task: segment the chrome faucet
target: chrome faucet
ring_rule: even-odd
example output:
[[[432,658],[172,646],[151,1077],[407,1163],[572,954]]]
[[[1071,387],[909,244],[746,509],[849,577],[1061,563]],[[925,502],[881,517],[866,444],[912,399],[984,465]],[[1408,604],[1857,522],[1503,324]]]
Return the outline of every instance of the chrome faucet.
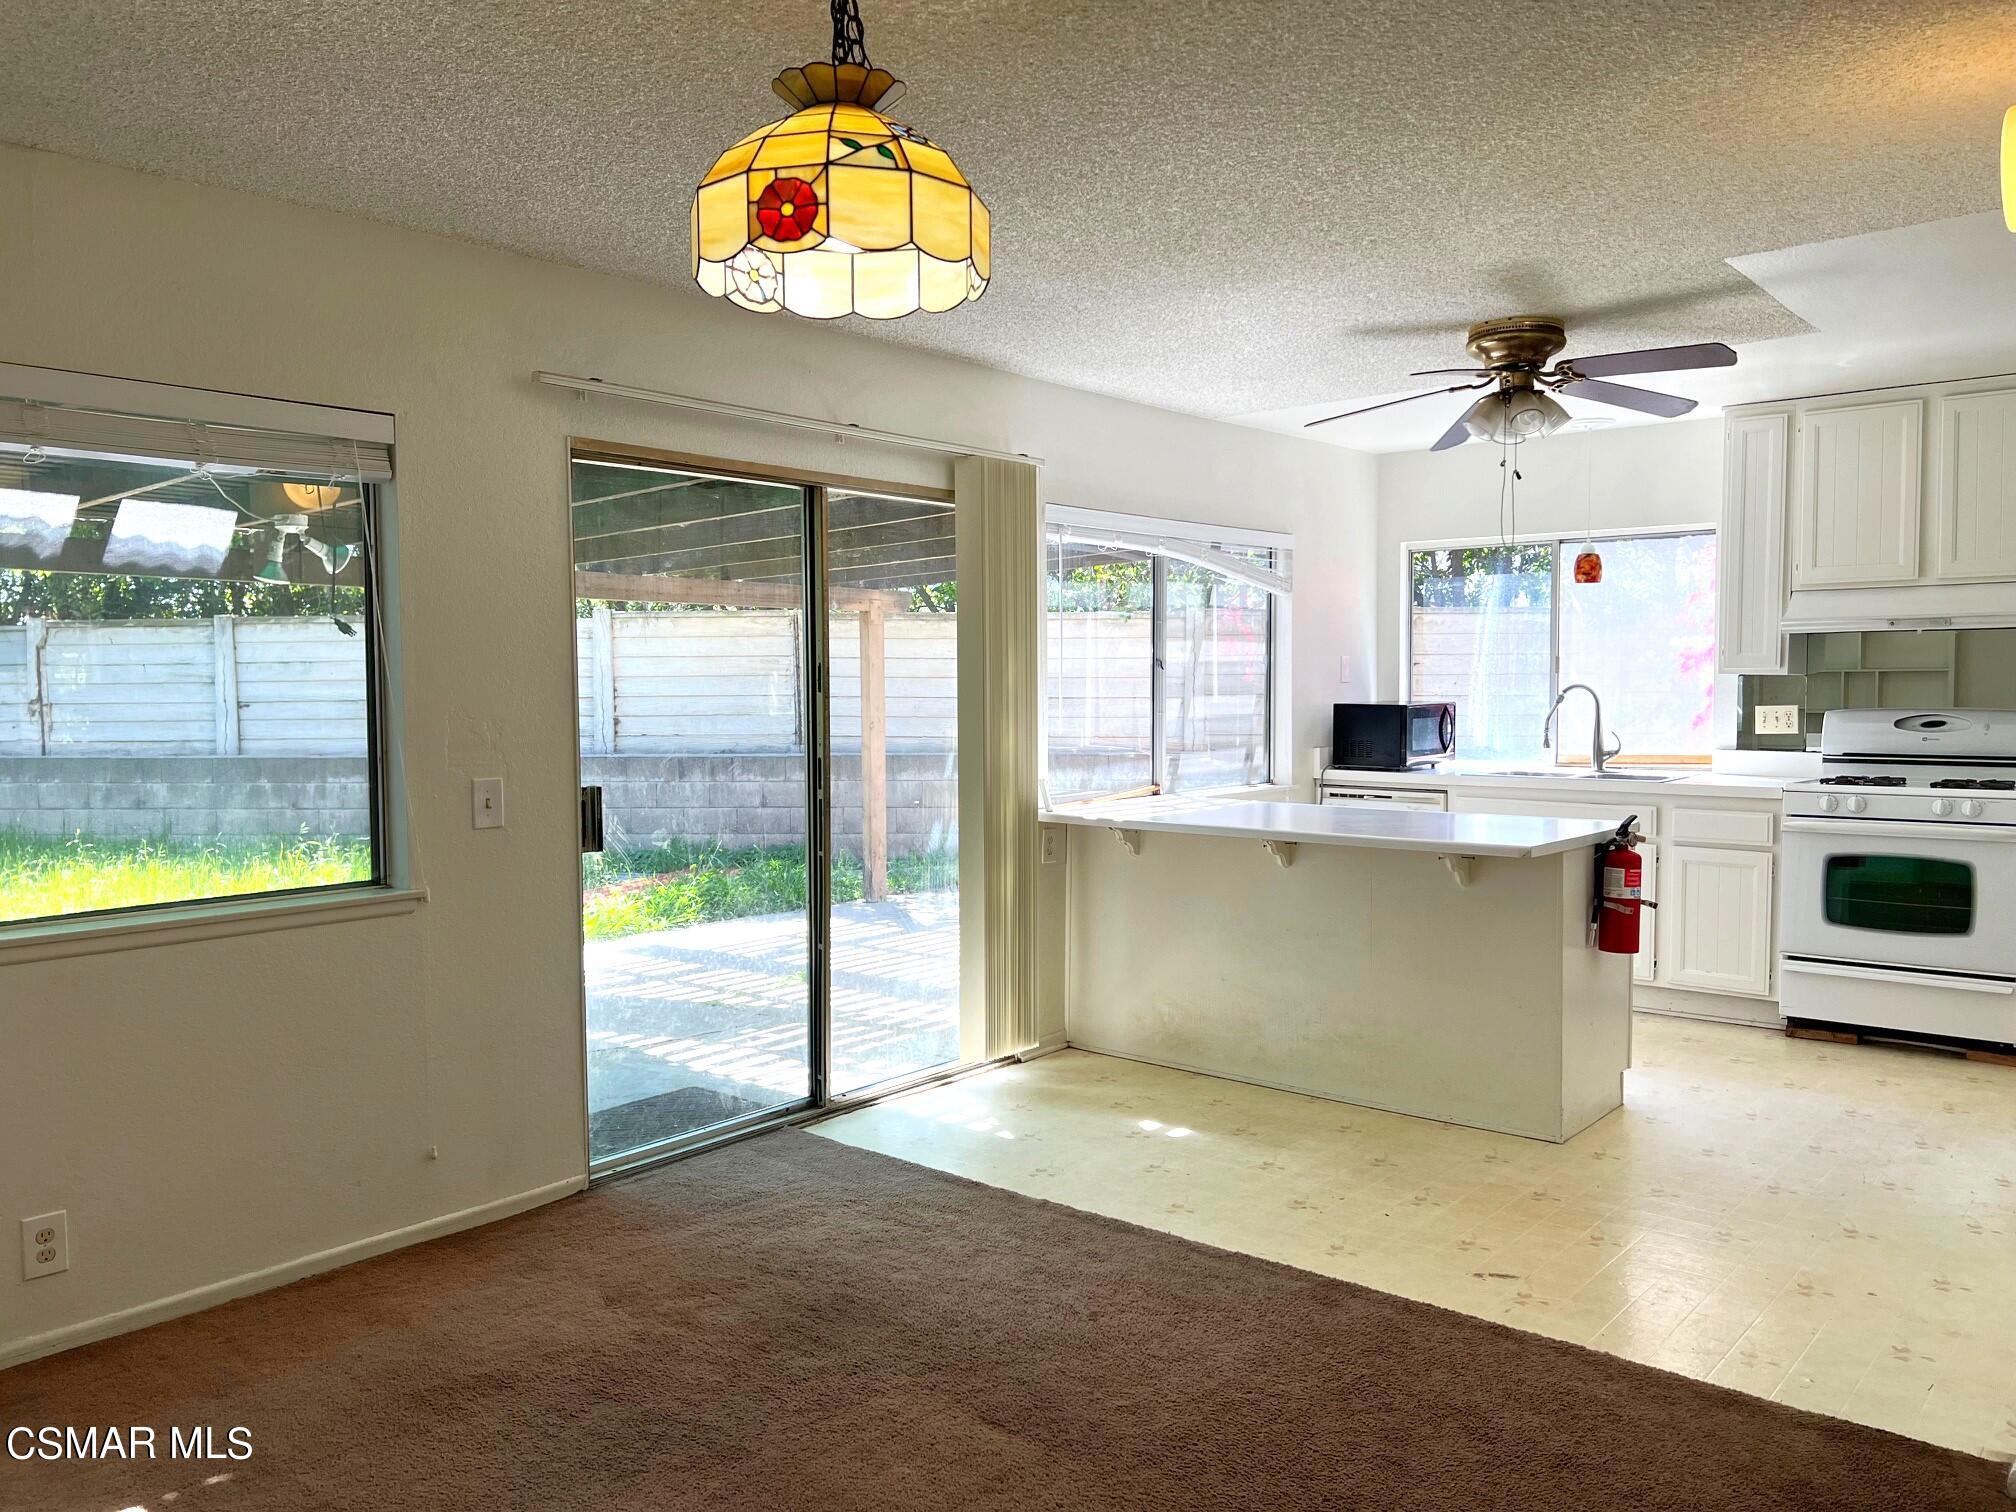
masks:
[[[1552,749],[1553,732],[1559,708],[1569,692],[1580,689],[1590,695],[1594,709],[1591,755],[1593,772],[1599,775],[1605,771],[1608,760],[1621,752],[1622,747],[1621,738],[1615,746],[1605,747],[1600,696],[1588,684],[1576,683],[1564,686],[1558,694],[1543,726],[1543,748]]]

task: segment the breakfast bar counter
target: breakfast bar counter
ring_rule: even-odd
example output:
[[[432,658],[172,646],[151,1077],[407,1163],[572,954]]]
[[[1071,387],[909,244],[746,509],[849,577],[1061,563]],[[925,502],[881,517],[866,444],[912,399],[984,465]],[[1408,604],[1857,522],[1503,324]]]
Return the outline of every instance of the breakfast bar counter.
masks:
[[[1040,816],[1067,834],[1066,1038],[1076,1047],[1491,1130],[1562,1142],[1619,1105],[1630,1048],[1630,957],[1598,953],[1587,938],[1596,851],[1614,828],[1591,820],[1175,799],[1134,799],[1057,808]]]

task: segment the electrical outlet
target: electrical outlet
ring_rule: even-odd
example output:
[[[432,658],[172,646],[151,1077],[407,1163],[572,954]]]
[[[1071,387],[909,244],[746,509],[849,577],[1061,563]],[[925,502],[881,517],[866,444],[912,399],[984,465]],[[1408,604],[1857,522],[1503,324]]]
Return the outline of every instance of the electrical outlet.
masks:
[[[1758,705],[1754,712],[1754,732],[1758,734],[1799,734],[1799,705]]]
[[[21,1223],[23,1280],[27,1280],[66,1271],[69,1266],[67,1231],[67,1210],[22,1219]]]
[[[1054,825],[1041,826],[1041,860],[1043,864],[1058,864],[1065,859],[1065,833],[1062,826]]]
[[[480,830],[504,827],[504,786],[501,778],[480,778],[472,780],[472,827]]]

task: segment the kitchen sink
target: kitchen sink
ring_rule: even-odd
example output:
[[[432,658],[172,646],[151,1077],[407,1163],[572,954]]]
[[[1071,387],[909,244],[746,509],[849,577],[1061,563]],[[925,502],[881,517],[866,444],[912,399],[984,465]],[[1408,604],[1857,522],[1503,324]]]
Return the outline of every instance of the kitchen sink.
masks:
[[[1559,780],[1585,780],[1667,782],[1679,781],[1684,774],[1645,773],[1606,771],[1599,773],[1592,770],[1555,770],[1509,770],[1477,774],[1503,777],[1540,778]]]

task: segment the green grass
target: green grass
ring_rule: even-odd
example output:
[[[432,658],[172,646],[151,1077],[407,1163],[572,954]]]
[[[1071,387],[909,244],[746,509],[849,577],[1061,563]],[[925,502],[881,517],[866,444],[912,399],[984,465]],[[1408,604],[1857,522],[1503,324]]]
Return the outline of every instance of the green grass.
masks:
[[[0,827],[0,922],[362,881],[370,876],[369,846],[355,838],[267,838],[195,842],[30,836]],[[584,858],[584,921],[589,939],[609,939],[696,923],[802,910],[806,903],[806,858],[802,845],[727,849],[674,841],[664,846]],[[890,858],[887,877],[892,896],[953,888],[959,879],[956,851]],[[833,900],[848,903],[864,895],[859,861],[843,854],[837,859],[833,879]]]
[[[806,857],[802,845],[724,849],[674,841],[664,846],[587,857],[584,872],[584,925],[589,939],[608,939],[703,922],[801,910],[806,906]],[[957,852],[892,857],[887,867],[891,895],[946,889],[957,885]],[[836,859],[832,889],[834,902],[856,901],[864,894],[859,861],[843,854]]]
[[[257,838],[185,842],[154,839],[124,840],[31,836],[0,827],[0,922],[368,880],[372,868],[368,844],[353,837]]]

